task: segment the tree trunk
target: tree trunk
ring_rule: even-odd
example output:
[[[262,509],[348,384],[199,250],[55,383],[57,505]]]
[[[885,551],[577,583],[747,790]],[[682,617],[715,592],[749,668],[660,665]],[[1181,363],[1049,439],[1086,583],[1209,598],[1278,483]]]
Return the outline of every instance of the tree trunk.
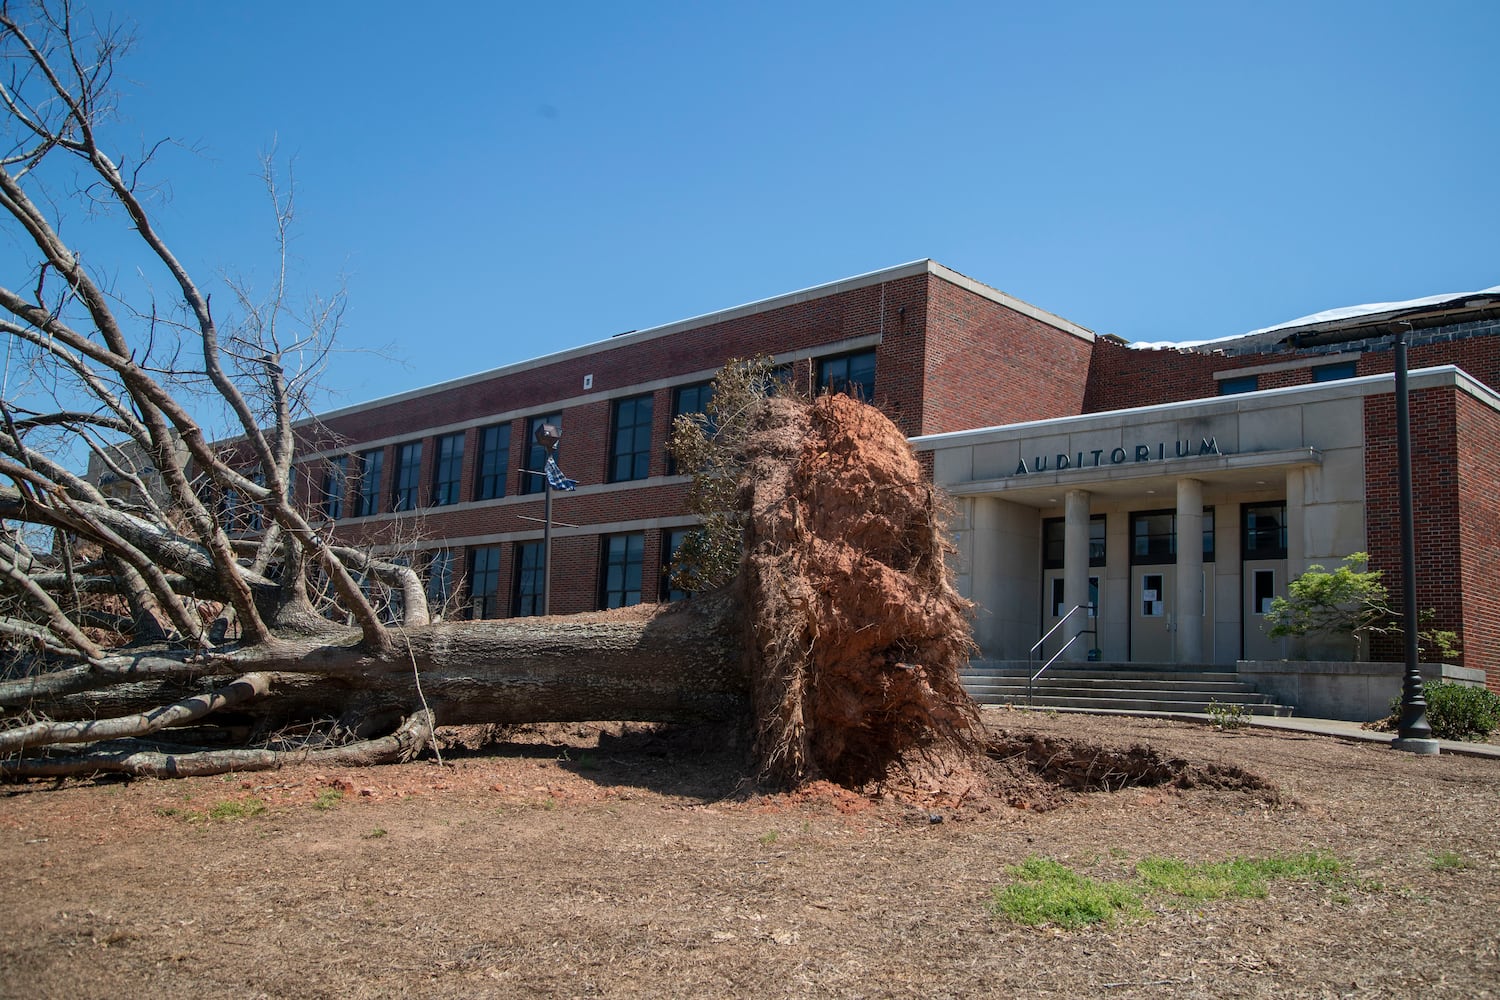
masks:
[[[632,617],[603,615],[449,623],[397,631],[393,651],[375,655],[360,646],[357,631],[314,639],[283,640],[198,663],[187,653],[152,652],[112,658],[104,671],[81,668],[59,683],[57,675],[0,683],[0,703],[12,714],[26,711],[49,721],[3,749],[20,755],[0,762],[0,775],[15,777],[81,772],[63,762],[86,756],[54,751],[55,767],[37,757],[47,745],[76,742],[77,721],[137,716],[164,718],[197,692],[232,683],[236,676],[252,671],[269,678],[269,692],[251,702],[227,707],[217,723],[268,731],[292,722],[320,717],[339,720],[342,727],[361,736],[387,732],[426,711],[433,725],[507,724],[601,720],[676,722],[743,720],[749,704],[749,683],[741,660],[734,603],[721,597],[669,606]],[[275,754],[202,755],[203,767],[101,749],[86,757],[100,769],[152,774],[180,774],[274,766]]]

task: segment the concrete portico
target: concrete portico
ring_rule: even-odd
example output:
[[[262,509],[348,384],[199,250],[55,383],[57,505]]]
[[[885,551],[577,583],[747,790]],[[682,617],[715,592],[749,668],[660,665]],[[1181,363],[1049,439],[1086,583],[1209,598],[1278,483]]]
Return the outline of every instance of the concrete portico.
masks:
[[[978,606],[976,637],[986,658],[1020,660],[1063,612],[1090,602],[1091,581],[1098,581],[1097,656],[1105,660],[1224,664],[1289,655],[1284,641],[1266,638],[1260,620],[1270,596],[1285,593],[1287,581],[1314,562],[1335,566],[1346,554],[1366,550],[1365,399],[1392,392],[1390,376],[1370,377],[913,439],[915,447],[932,455],[935,481],[958,500],[958,585]],[[1413,373],[1413,387],[1449,384],[1464,377],[1452,368]],[[1046,556],[1045,525],[1061,519],[1061,539]],[[1066,660],[1086,659],[1093,643],[1079,640],[1063,654]],[[1078,614],[1062,631],[1066,637],[1090,626]],[[1103,518],[1103,552],[1090,544],[1091,518],[1096,536]],[[1252,550],[1245,551],[1245,532],[1252,532]],[[1246,510],[1258,519],[1244,524]]]

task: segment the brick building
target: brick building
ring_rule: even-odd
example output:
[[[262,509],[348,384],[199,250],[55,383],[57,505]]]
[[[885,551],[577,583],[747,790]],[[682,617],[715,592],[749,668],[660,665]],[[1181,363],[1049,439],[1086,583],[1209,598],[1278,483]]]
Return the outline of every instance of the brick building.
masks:
[[[976,635],[988,658],[1018,659],[1060,613],[1078,603],[1095,606],[1099,655],[1110,660],[1223,663],[1320,654],[1270,641],[1259,628],[1259,610],[1301,570],[1363,549],[1398,587],[1390,324],[1409,325],[1420,542],[1419,602],[1462,636],[1465,665],[1488,670],[1488,684],[1500,690],[1500,619],[1492,581],[1500,577],[1500,290],[1332,313],[1221,342],[1150,349],[1094,333],[925,259],[322,414],[302,427],[301,483],[345,541],[406,548],[457,613],[496,617],[537,613],[540,607],[541,451],[531,443],[541,423],[562,428],[559,462],[580,488],[554,497],[552,611],[562,613],[664,598],[663,561],[694,521],[683,511],[687,480],[670,469],[665,443],[673,415],[700,409],[711,376],[728,358],[768,355],[804,390],[850,389],[878,404],[908,433],[937,480],[959,499],[960,584],[978,604]],[[1203,546],[1178,546],[1178,534],[1203,538]]]

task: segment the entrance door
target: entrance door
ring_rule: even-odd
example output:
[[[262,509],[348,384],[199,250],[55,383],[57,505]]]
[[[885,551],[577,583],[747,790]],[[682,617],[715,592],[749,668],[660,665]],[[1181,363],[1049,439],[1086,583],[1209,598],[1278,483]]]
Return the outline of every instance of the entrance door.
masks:
[[[1099,603],[1099,577],[1091,575],[1089,579],[1089,593],[1090,611],[1076,613],[1048,639],[1040,653],[1041,659],[1045,661],[1061,649],[1069,637],[1085,630],[1092,633],[1077,640],[1074,648],[1094,649],[1098,644],[1097,627]],[[1056,626],[1069,609],[1065,596],[1064,574],[1062,570],[1046,570],[1043,575],[1043,592],[1042,629],[1044,634]]]
[[[1270,560],[1246,560],[1243,564],[1242,590],[1243,596],[1243,638],[1244,660],[1269,660],[1286,658],[1286,639],[1271,639],[1266,633],[1267,627],[1264,616],[1269,611],[1273,597],[1285,594],[1286,561],[1282,559]]]
[[[1175,583],[1175,567],[1170,565],[1139,565],[1132,568],[1131,660],[1135,662],[1172,662]]]

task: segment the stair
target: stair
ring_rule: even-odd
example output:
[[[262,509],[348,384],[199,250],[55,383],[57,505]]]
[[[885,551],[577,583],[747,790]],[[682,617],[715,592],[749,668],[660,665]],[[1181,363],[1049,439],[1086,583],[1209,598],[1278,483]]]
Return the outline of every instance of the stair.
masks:
[[[1048,669],[1034,684],[1032,708],[1078,711],[1165,713],[1204,713],[1210,701],[1239,706],[1256,715],[1291,716],[1293,707],[1275,704],[1234,672],[1211,666],[1162,664],[1100,663],[1058,664]],[[1026,663],[973,660],[961,674],[962,684],[978,704],[1027,706],[1027,679],[1037,666]]]

